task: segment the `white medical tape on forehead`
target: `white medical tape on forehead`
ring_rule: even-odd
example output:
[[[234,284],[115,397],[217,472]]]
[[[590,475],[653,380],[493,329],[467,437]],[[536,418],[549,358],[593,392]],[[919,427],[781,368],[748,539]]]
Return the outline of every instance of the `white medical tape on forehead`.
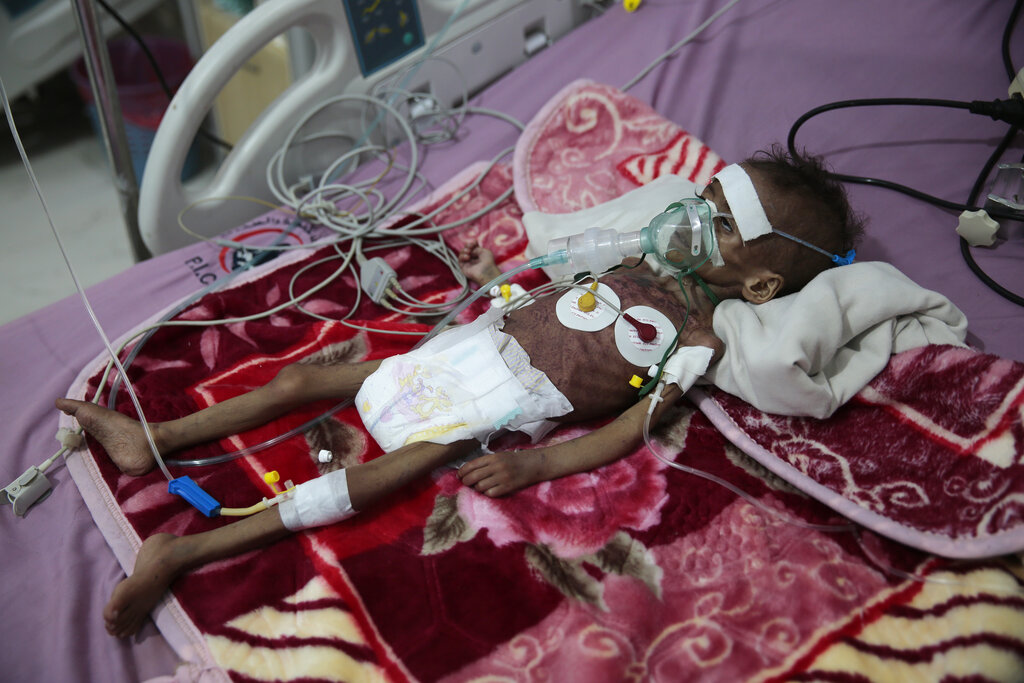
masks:
[[[733,164],[726,167],[714,176],[719,182],[742,240],[746,242],[772,232],[772,227],[764,211],[751,178],[739,164]]]

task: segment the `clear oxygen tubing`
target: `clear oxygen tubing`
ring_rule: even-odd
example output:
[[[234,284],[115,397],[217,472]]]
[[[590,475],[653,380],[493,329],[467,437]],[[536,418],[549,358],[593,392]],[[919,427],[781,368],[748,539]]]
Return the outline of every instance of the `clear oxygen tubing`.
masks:
[[[657,389],[651,396],[651,404],[645,416],[643,428],[643,435],[644,441],[650,453],[663,462],[673,468],[711,481],[725,488],[764,512],[776,517],[789,524],[805,529],[826,532],[853,532],[857,527],[853,524],[822,525],[810,523],[796,518],[781,511],[768,506],[763,502],[729,482],[710,473],[678,463],[664,455],[660,451],[655,445],[650,431],[652,416],[656,406],[661,400],[661,393],[665,386],[665,382],[660,382]]]
[[[174,466],[191,467],[219,464],[264,450],[311,429],[350,404],[350,399],[338,404],[326,412],[287,432],[260,444],[204,459],[169,459],[166,463]],[[325,286],[347,269],[359,246],[355,245],[344,258],[344,264],[319,285],[299,296],[294,295],[294,284],[302,273],[327,261],[339,258],[334,256],[309,264],[295,274],[289,285],[289,300],[282,304],[256,316],[217,321],[175,321],[165,320],[160,326],[188,325],[203,326],[228,322],[240,322],[268,315],[292,305],[307,315],[328,320],[302,308],[301,301]],[[539,267],[528,263],[497,278],[461,304],[429,334],[434,335],[474,301],[495,285],[530,267]],[[373,328],[351,324],[346,320],[339,320],[343,324],[360,330],[372,330]],[[356,293],[357,301],[349,310],[354,312],[359,304],[361,292],[357,287]],[[136,345],[132,352],[132,360],[141,350],[141,345]],[[111,405],[116,398],[116,392],[112,392],[110,399]],[[422,335],[422,332],[409,332],[410,335]],[[486,172],[473,183],[478,184]],[[182,311],[189,303],[177,309]],[[156,329],[149,329],[149,335],[153,333]],[[159,463],[163,464],[162,459],[157,459]],[[338,250],[338,243],[333,247]],[[423,343],[424,338],[417,346]]]
[[[165,326],[164,324],[208,294],[224,287],[240,275],[261,264],[273,251],[264,251],[262,256],[258,256],[254,259],[229,272],[185,299],[166,313],[158,322],[141,333],[141,337],[122,362],[126,368],[130,367],[145,345],[158,330]],[[295,216],[281,234],[275,240],[275,244],[285,240],[293,232],[300,222],[299,216]],[[108,407],[112,407],[113,401],[119,391],[121,379],[118,375],[112,383]],[[276,209],[277,207],[252,197],[252,201],[270,206]],[[118,349],[119,355],[132,340],[128,340]],[[99,387],[105,386],[105,382],[101,381]]]
[[[657,390],[651,397],[651,404],[645,416],[643,428],[643,437],[647,448],[651,454],[672,468],[706,479],[725,488],[765,513],[775,517],[788,524],[804,529],[828,533],[844,532],[853,534],[866,558],[879,569],[894,576],[910,581],[955,587],[972,587],[970,583],[961,580],[919,575],[896,568],[881,558],[865,544],[860,527],[854,523],[844,524],[816,524],[804,521],[778,509],[773,508],[733,484],[710,473],[677,462],[662,454],[655,444],[650,431],[652,416],[656,406],[661,400],[660,395],[665,383],[660,382]],[[1024,586],[1008,586],[980,585],[973,587],[999,593],[1016,594],[1024,594]]]
[[[921,575],[905,571],[895,567],[878,556],[866,543],[861,528],[857,527],[851,530],[857,540],[858,546],[871,563],[883,571],[892,575],[908,581],[946,586],[957,588],[968,588],[996,593],[1012,595],[1024,595],[1024,585],[1014,582],[1010,583],[1006,586],[998,586],[991,584],[985,584],[975,585],[971,582],[958,579],[950,579],[927,575]],[[933,558],[927,562],[933,566],[937,560]],[[942,567],[936,569],[941,572]]]
[[[714,13],[693,31],[682,39],[673,45],[635,75],[631,80],[621,87],[622,92],[628,91],[647,75],[662,62],[669,58],[678,50],[685,46],[703,32],[706,28],[723,14],[734,6],[740,0],[732,0]]]
[[[118,358],[108,337],[97,317],[67,252],[60,234],[53,221],[49,208],[23,145],[11,112],[9,100],[2,79],[0,79],[0,94],[6,117],[23,164],[39,199],[53,235],[84,306],[91,320],[120,375],[124,377],[131,400],[138,414],[143,421],[143,430],[150,449],[156,457],[157,463],[165,477],[169,480],[173,479],[161,459],[150,429],[144,420],[144,413],[134,389],[128,380],[126,371]]]
[[[463,311],[478,299],[489,293],[492,288],[500,285],[525,270],[541,268],[547,265],[552,265],[565,262],[565,254],[550,255],[537,257],[510,270],[501,274],[479,288],[457,308],[448,313],[414,348],[418,348],[441,332]]]
[[[321,423],[340,410],[350,405],[353,399],[347,398],[327,411],[311,419],[305,423],[260,444],[220,455],[199,459],[170,459],[166,462],[170,465],[185,467],[194,467],[221,464],[264,450],[299,435]],[[463,311],[479,298],[489,292],[492,287],[498,286],[522,271],[541,266],[535,264],[539,259],[535,259],[501,274],[480,288],[453,310],[413,347],[417,348],[444,329]]]

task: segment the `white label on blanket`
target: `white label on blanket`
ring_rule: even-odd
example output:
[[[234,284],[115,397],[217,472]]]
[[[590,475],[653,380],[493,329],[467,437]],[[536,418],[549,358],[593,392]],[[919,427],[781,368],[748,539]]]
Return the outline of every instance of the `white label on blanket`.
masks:
[[[657,334],[652,341],[646,342],[642,340],[635,326],[620,317],[616,320],[614,332],[617,349],[626,360],[635,365],[646,367],[660,362],[666,352],[673,344],[676,331],[670,320],[657,310],[644,306],[635,306],[624,312],[641,323],[648,323],[656,328]]]
[[[590,312],[581,310],[579,306],[579,298],[584,295],[584,290],[572,288],[559,299],[556,305],[556,314],[560,322],[567,328],[591,332],[600,330],[612,324],[618,315],[617,310],[621,300],[610,287],[602,283],[598,285],[595,307]],[[603,301],[601,297],[607,300],[611,305]]]

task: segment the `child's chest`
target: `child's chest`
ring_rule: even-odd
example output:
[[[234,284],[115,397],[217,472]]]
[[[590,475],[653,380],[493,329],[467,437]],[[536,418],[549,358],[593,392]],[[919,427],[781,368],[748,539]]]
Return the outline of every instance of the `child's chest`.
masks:
[[[634,374],[646,381],[648,367],[660,361],[661,353],[654,351],[654,344],[645,343],[616,312],[612,312],[607,325],[598,330],[582,329],[594,325],[580,325],[565,314],[566,301],[558,302],[564,297],[573,301],[585,292],[575,290],[568,295],[558,294],[543,298],[509,315],[503,330],[517,339],[528,353],[534,366],[544,372],[574,406],[572,419],[585,419],[616,414],[635,402],[639,390],[629,383]],[[710,312],[693,300],[687,317],[686,299],[675,282],[627,272],[603,277],[600,282],[612,290],[618,311],[635,313],[634,319],[656,321],[660,339],[667,337],[668,344],[684,322],[685,327],[679,337],[679,345],[685,345],[688,334],[699,328],[711,328]]]

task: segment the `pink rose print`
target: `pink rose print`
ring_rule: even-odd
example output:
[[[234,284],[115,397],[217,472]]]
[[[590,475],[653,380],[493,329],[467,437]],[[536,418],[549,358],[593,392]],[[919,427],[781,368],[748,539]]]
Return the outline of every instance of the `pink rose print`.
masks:
[[[546,546],[563,559],[577,558],[601,550],[620,529],[645,530],[660,523],[660,511],[667,498],[665,478],[661,471],[667,466],[642,448],[630,456],[592,472],[579,474],[536,485],[505,498],[489,498],[459,484],[457,477],[444,477],[443,489],[458,487],[458,510],[471,527],[488,531],[489,539],[498,546],[519,542]]]

